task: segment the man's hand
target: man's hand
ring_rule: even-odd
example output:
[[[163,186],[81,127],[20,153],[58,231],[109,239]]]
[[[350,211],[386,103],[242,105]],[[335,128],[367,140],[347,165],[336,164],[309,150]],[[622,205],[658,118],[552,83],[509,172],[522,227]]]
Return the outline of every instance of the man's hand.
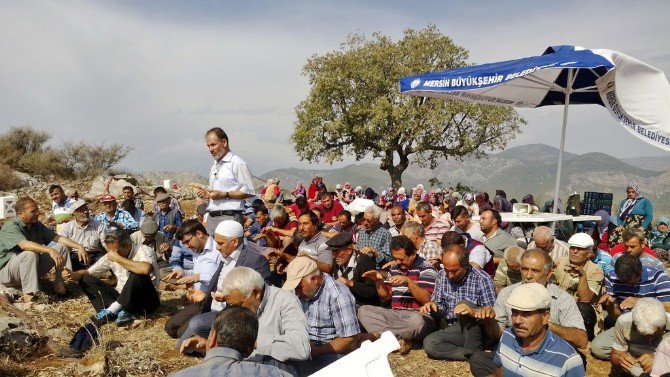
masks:
[[[193,275],[187,276],[179,278],[177,282],[177,284],[185,284],[189,285],[197,282],[200,280],[199,275],[200,274],[195,274]]]
[[[437,312],[438,311],[438,307],[436,303],[432,301],[430,301],[425,304],[419,309],[420,313],[425,314],[429,314],[433,312]]]
[[[570,264],[564,267],[565,272],[566,272],[576,277],[580,277],[584,274],[583,267],[571,263]]]
[[[395,261],[390,261],[386,263],[381,267],[381,269],[386,270],[391,268],[397,265],[397,262]]]
[[[206,339],[200,336],[196,335],[185,340],[182,344],[180,348],[180,353],[184,355],[194,352],[204,354],[206,351]]]
[[[389,277],[388,282],[393,285],[408,285],[411,280],[409,277],[402,275],[397,275]]]
[[[109,249],[106,254],[108,261],[113,262],[115,262],[121,259],[122,257],[118,254],[117,250]]]
[[[196,290],[192,288],[188,289],[187,297],[190,302],[196,303],[203,302],[206,296],[206,293],[200,290]]]
[[[384,279],[380,272],[376,270],[370,270],[362,274],[362,277],[376,282],[381,281],[385,280]]]
[[[172,231],[177,229],[178,228],[174,225],[165,225],[164,228],[164,230],[168,232],[172,232]]]
[[[65,262],[62,256],[55,250],[50,248],[49,255],[54,261],[57,268],[61,268],[65,266]]]
[[[220,302],[225,302],[225,295],[218,291],[214,292],[212,292],[211,295],[214,300]]]
[[[209,192],[209,190],[199,190],[196,195],[201,199],[210,199]]]
[[[474,317],[475,311],[475,309],[471,307],[464,303],[460,303],[454,307],[454,314],[459,315],[465,315],[469,316]]]
[[[496,315],[495,310],[491,307],[484,307],[475,311],[474,316],[477,319],[494,319]]]
[[[639,299],[636,297],[628,297],[622,301],[619,306],[621,310],[625,310],[632,309],[637,301]]]
[[[600,303],[605,309],[610,308],[615,304],[615,301],[613,297],[607,294],[603,294],[599,301],[599,305]]]
[[[173,279],[180,279],[183,275],[183,271],[184,270],[178,269],[171,272],[165,276],[161,279],[163,281],[167,281]]]
[[[78,258],[80,262],[84,265],[89,265],[90,263],[90,258],[89,254],[85,249],[84,247],[80,245],[77,249]]]
[[[361,248],[359,252],[363,254],[372,255],[374,255],[376,258],[378,255],[378,251],[377,249],[370,246],[366,246],[366,247]]]
[[[81,279],[81,273],[78,273],[78,271],[74,272],[67,268],[64,268],[62,272],[62,276],[65,282],[70,283],[75,282]]]
[[[629,353],[625,353],[624,355],[619,358],[619,363],[621,368],[628,372],[630,372],[631,369],[634,364],[636,364],[637,360],[631,355]]]
[[[341,276],[336,280],[339,282],[350,288],[353,286],[353,281],[350,280],[342,276]]]
[[[649,353],[645,353],[638,358],[637,361],[646,373],[650,373],[653,365],[654,358],[654,354]]]

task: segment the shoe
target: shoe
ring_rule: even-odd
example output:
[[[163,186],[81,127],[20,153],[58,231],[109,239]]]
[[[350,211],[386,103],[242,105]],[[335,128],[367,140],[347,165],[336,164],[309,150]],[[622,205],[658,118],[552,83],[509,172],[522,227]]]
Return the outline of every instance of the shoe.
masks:
[[[119,312],[115,322],[117,326],[121,326],[126,325],[132,323],[135,319],[133,315],[123,310],[119,311]]]
[[[107,309],[103,309],[100,311],[91,318],[91,321],[98,325],[101,324],[105,324],[115,320],[117,318],[117,314],[114,313]]]

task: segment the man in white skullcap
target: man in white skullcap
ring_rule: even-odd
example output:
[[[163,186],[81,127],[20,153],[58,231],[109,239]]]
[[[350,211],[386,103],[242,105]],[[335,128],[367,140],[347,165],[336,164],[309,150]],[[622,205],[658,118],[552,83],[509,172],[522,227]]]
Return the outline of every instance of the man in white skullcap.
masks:
[[[536,373],[539,369],[547,376],[585,376],[584,366],[581,358],[570,344],[549,330],[550,310],[552,298],[548,289],[540,283],[531,282],[517,286],[506,300],[506,305],[512,309],[512,327],[504,331],[494,358],[494,362],[499,368],[494,372],[498,375],[511,376],[524,376]],[[472,372],[476,375],[481,375],[476,371]]]
[[[217,249],[221,255],[222,260],[217,270],[211,278],[209,287],[199,292],[206,297],[192,297],[196,300],[203,299],[202,314],[197,315],[190,320],[188,327],[179,340],[178,349],[183,341],[195,335],[207,337],[216,314],[224,307],[224,298],[220,293],[226,275],[236,266],[250,267],[260,273],[266,283],[270,284],[270,271],[267,259],[255,250],[245,245],[244,240],[244,229],[239,222],[232,220],[224,220],[217,225],[214,234],[214,239]]]

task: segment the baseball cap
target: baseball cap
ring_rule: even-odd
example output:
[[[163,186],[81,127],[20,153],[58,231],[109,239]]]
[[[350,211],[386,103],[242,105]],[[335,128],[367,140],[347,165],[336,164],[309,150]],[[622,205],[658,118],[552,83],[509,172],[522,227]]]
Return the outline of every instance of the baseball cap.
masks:
[[[576,233],[568,240],[568,244],[575,247],[580,248],[585,248],[592,247],[594,244],[592,237],[585,233]]]
[[[548,309],[551,305],[551,295],[546,287],[538,283],[533,282],[521,284],[515,288],[507,299],[507,304],[510,308],[522,311],[532,311],[542,309]]]
[[[286,268],[286,275],[287,279],[282,288],[282,289],[287,290],[294,290],[299,284],[302,279],[306,276],[318,270],[318,266],[311,258],[305,257],[296,257]]]
[[[78,199],[69,207],[70,213],[73,213],[78,209],[85,205],[87,205],[87,203],[86,201],[82,199]]]
[[[109,202],[116,201],[116,200],[115,196],[111,195],[106,195],[101,198],[101,202]]]
[[[243,237],[244,233],[243,227],[239,222],[231,220],[225,220],[218,224],[215,230],[215,234],[218,234],[225,237],[234,237],[236,238]]]

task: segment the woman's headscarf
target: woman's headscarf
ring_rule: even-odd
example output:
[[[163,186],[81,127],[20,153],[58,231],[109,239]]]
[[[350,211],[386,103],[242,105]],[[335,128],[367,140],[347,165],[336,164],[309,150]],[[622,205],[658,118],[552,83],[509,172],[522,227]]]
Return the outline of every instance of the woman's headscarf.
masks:
[[[633,199],[627,198],[625,202],[621,207],[619,214],[620,220],[625,221],[628,216],[638,200],[642,198],[640,193],[639,186],[635,183],[632,182],[627,185],[626,190],[631,189],[635,190],[637,196]]]
[[[535,203],[534,198],[532,194],[528,194],[523,197],[522,202],[523,203],[534,205],[535,205]]]
[[[601,235],[607,230],[609,223],[610,219],[610,215],[604,210],[602,209],[597,211],[593,214],[596,216],[600,216],[601,218],[601,222],[597,225],[600,236]]]

